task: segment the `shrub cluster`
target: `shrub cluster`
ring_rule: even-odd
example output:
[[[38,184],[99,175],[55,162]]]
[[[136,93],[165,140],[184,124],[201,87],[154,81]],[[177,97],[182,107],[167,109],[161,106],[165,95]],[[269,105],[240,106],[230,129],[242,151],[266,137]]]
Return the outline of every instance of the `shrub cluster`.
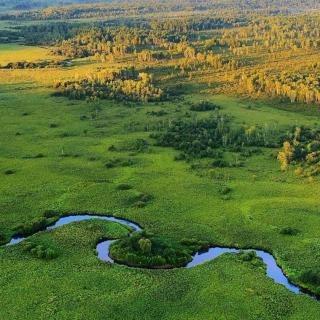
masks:
[[[303,272],[300,278],[303,282],[318,286],[320,286],[320,269],[316,269],[314,270],[310,270]]]
[[[69,61],[63,60],[65,61],[49,61],[33,62],[23,61],[15,62],[11,62],[4,66],[0,66],[0,69],[40,69],[47,68],[64,67],[69,66],[71,62]]]
[[[155,87],[152,83],[152,77],[146,73],[137,74],[134,68],[126,68],[116,72],[111,73],[102,71],[85,77],[81,79],[68,81],[59,81],[54,84],[54,88],[57,89],[55,95],[60,96],[65,96],[71,99],[77,99],[81,100],[86,99],[94,100],[99,99],[114,99],[122,101],[140,101],[144,102],[151,101],[158,101],[164,99],[164,92],[160,89]]]
[[[301,166],[296,170],[296,175],[315,176],[320,174],[320,129],[313,129],[305,127],[295,127],[292,131],[288,136],[286,140],[283,144],[283,148],[278,155],[278,159],[280,163],[281,168],[283,171],[287,170],[290,164],[297,164]]]
[[[186,265],[192,258],[192,253],[200,247],[202,243],[189,240],[180,243],[168,240],[164,238],[143,231],[133,233],[124,238],[117,241],[110,247],[110,256],[119,262],[132,266],[136,266],[154,268],[168,268]]]
[[[148,194],[142,193],[140,193],[134,197],[133,202],[133,206],[136,208],[142,208],[146,206],[148,202],[150,202],[152,198],[152,196]]]
[[[109,169],[117,167],[129,167],[135,164],[135,161],[132,159],[112,158],[114,159],[110,159],[105,163],[105,167]]]
[[[12,169],[8,169],[4,171],[4,174],[7,175],[13,175],[15,172],[16,171]]]
[[[279,146],[279,132],[270,128],[253,126],[248,128],[242,127],[232,128],[227,117],[219,115],[215,115],[207,119],[196,120],[174,120],[164,133],[150,135],[156,139],[157,145],[167,147],[173,147],[194,158],[215,157],[216,153],[215,148],[225,147],[231,150],[236,146],[240,147],[245,146],[272,147]],[[224,166],[221,163],[216,166]]]
[[[27,235],[32,234],[41,230],[45,229],[46,227],[49,223],[48,219],[44,217],[39,217],[41,218],[36,218],[30,221],[25,223],[19,224],[13,229],[15,229],[15,233],[19,235]]]
[[[27,252],[31,253],[31,255],[37,258],[42,259],[50,260],[55,258],[58,256],[57,252],[53,248],[42,245],[38,245],[32,242],[28,242],[24,243],[24,251]]]
[[[290,227],[285,227],[280,230],[280,234],[284,235],[293,236],[298,234],[301,232],[298,229]]]
[[[36,233],[37,232],[46,229],[46,227],[52,224],[56,219],[59,215],[59,213],[53,210],[48,210],[44,212],[43,217],[34,218],[33,220],[23,223],[16,225],[14,229],[16,235],[25,236]]]
[[[216,111],[220,110],[221,107],[208,101],[202,101],[198,103],[196,103],[191,105],[190,110],[193,111],[201,112],[208,111]]]
[[[107,149],[110,151],[123,151],[139,153],[143,153],[148,151],[150,146],[148,141],[144,139],[138,138],[140,139],[134,139],[136,140],[126,142],[124,145],[118,146],[112,145]]]

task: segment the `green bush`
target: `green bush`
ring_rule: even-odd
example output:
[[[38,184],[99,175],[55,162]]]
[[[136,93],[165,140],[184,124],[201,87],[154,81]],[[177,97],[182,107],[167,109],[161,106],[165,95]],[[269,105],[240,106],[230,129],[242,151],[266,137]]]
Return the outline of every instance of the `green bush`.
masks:
[[[142,208],[146,206],[146,202],[140,201],[136,201],[138,202],[135,202],[133,206],[137,208]]]
[[[303,272],[300,278],[303,282],[311,284],[318,286],[320,286],[320,269],[315,269],[317,270],[310,270]]]
[[[44,210],[43,216],[48,219],[50,218],[54,218],[58,216],[59,216],[59,212],[52,210],[46,210],[45,212]]]
[[[212,111],[216,111],[221,109],[221,107],[215,104],[208,101],[201,101],[201,102],[194,104],[191,105],[190,110],[193,111],[199,112]]]
[[[284,227],[286,228],[282,228],[280,231],[280,234],[284,235],[288,235],[293,236],[298,234],[301,232],[298,229],[290,227]]]
[[[220,186],[219,191],[219,192],[221,195],[225,195],[229,194],[232,190],[230,187],[224,186]]]
[[[29,235],[45,229],[47,225],[48,225],[50,221],[48,221],[46,217],[40,217],[25,223],[17,225],[14,229],[16,234],[21,235]]]
[[[240,252],[239,256],[242,261],[251,261],[256,258],[257,258],[257,256],[255,252],[256,251],[251,250],[246,252],[242,251]]]
[[[165,110],[158,110],[160,111],[155,111],[147,112],[147,115],[153,116],[160,117],[164,116],[168,114]]]
[[[132,186],[128,184],[124,183],[120,184],[116,187],[118,191],[119,190],[128,190],[132,189]]]
[[[230,164],[226,161],[222,159],[217,159],[213,161],[211,165],[213,166],[211,167],[225,168],[230,167]]]
[[[133,159],[129,159],[113,158],[115,159],[110,159],[105,163],[105,167],[109,169],[111,168],[120,167],[129,167],[135,164],[135,161]]]
[[[58,255],[55,249],[43,245],[39,245],[32,242],[25,242],[24,245],[24,251],[29,253],[34,257],[41,259],[50,260],[56,258]]]
[[[11,169],[7,169],[9,170],[5,170],[4,173],[6,175],[13,175],[15,172],[15,170]]]
[[[188,263],[192,258],[192,253],[200,248],[200,244],[193,242],[189,245],[176,242],[142,231],[143,232],[136,232],[113,243],[110,248],[110,256],[119,262],[130,265],[135,266],[151,267],[152,268],[182,266]]]

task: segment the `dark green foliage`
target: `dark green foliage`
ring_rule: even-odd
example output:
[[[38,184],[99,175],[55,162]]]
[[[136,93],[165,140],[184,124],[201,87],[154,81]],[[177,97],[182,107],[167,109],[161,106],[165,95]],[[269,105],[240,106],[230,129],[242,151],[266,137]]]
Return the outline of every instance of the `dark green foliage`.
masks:
[[[199,245],[194,242],[190,243],[190,245],[170,241],[166,239],[143,231],[144,232],[136,232],[122,239],[115,242],[110,249],[110,255],[116,260],[122,263],[134,266],[157,268],[167,268],[181,266],[185,265],[191,260],[194,249],[199,249]]]
[[[246,128],[242,127],[236,128],[231,128],[228,118],[220,115],[216,115],[207,119],[193,120],[188,121],[184,120],[174,120],[165,133],[150,136],[155,138],[158,146],[173,147],[195,158],[212,157],[216,156],[214,149],[222,147],[233,148],[236,146],[255,146],[270,147],[279,146],[279,133],[270,129],[255,127]],[[213,165],[222,167],[227,165],[223,160],[219,160]]]
[[[146,206],[146,202],[139,200],[134,203],[134,207],[138,208],[142,208]]]
[[[44,154],[40,153],[36,154],[34,157],[35,159],[39,158],[43,158],[46,156]]]
[[[199,249],[203,250],[209,248],[209,243],[204,241],[201,241],[197,239],[191,238],[187,238],[189,239],[183,239],[179,242],[184,246],[187,246],[193,252],[195,252],[199,250]]]
[[[258,148],[251,149],[245,148],[247,149],[242,149],[242,148],[237,152],[240,152],[240,156],[246,158],[250,157],[254,155],[261,154],[262,152],[262,150]]]
[[[56,258],[58,255],[55,249],[42,245],[38,245],[32,242],[25,242],[23,248],[25,252],[29,252],[32,256],[41,259],[50,260]]]
[[[263,262],[257,255],[255,251],[251,250],[247,251],[240,251],[240,254],[239,252],[238,256],[242,262],[248,262],[255,267],[261,268],[265,268],[265,266]]]
[[[5,170],[4,173],[6,175],[13,175],[15,172],[15,170],[11,169],[7,169],[9,170]]]
[[[230,167],[230,164],[226,161],[224,159],[218,158],[220,159],[216,159],[211,163],[212,167],[216,167],[223,168]]]
[[[317,270],[310,270],[306,271],[302,274],[300,278],[303,282],[318,286],[320,286],[320,269],[315,269]]]
[[[88,120],[88,117],[85,115],[81,115],[80,118],[81,122],[82,121]]]
[[[177,161],[187,160],[187,155],[184,153],[180,153],[179,155],[175,156],[174,160]]]
[[[140,193],[132,199],[133,205],[134,207],[138,208],[142,208],[146,206],[148,202],[150,202],[152,200],[152,196],[144,193]]]
[[[125,148],[127,152],[128,151],[139,152],[144,152],[148,151],[149,145],[148,141],[144,139],[137,139],[135,140]]]
[[[24,159],[40,159],[45,157],[46,156],[42,153],[37,153],[39,154],[31,155],[27,155],[22,158]]]
[[[110,159],[105,163],[105,167],[108,168],[122,167],[126,167],[133,166],[136,162],[132,159],[114,158],[115,159]]]
[[[59,212],[52,210],[46,210],[43,215],[46,218],[54,218],[59,217],[60,213],[59,215]]]
[[[198,103],[196,103],[191,105],[190,110],[193,111],[201,112],[208,111],[217,111],[221,109],[221,107],[208,101],[202,101]]]
[[[298,229],[290,227],[284,227],[286,228],[282,228],[280,231],[280,234],[285,235],[293,236],[298,234],[301,232]]]
[[[257,257],[255,251],[249,250],[251,251],[243,252],[245,251],[240,252],[239,256],[241,260],[246,261],[251,261],[255,258]]]
[[[155,111],[147,112],[147,115],[158,117],[164,116],[168,114],[165,110],[158,110],[160,111]]]
[[[117,186],[118,191],[119,190],[128,190],[132,189],[132,186],[128,184],[124,183],[120,184]]]
[[[220,186],[219,188],[219,192],[221,195],[225,195],[229,194],[232,190],[230,187],[224,186]]]
[[[35,219],[22,224],[17,225],[15,228],[15,233],[18,235],[29,235],[45,229],[48,224],[50,224],[50,220],[49,222],[46,217],[42,217],[40,218],[35,218]]]
[[[125,143],[125,144],[119,146],[111,145],[108,149],[108,151],[124,151],[136,153],[144,153],[148,151],[150,145],[148,141],[140,138],[140,139],[133,140]]]

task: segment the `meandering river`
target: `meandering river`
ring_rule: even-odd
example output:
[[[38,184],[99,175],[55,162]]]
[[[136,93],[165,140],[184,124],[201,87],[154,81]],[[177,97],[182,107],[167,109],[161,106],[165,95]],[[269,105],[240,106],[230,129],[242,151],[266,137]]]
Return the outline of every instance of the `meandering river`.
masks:
[[[289,290],[297,294],[303,293],[303,290],[297,286],[291,283],[276,262],[275,258],[269,253],[262,250],[258,250],[252,249],[262,260],[265,263],[267,271],[267,276],[274,280],[274,282],[285,286]],[[126,226],[130,227],[135,231],[142,231],[141,227],[133,222],[123,219],[111,216],[91,215],[69,215],[61,218],[44,230],[51,230],[74,222],[97,219],[114,222]],[[186,268],[192,268],[209,261],[213,260],[219,256],[226,253],[232,254],[236,254],[240,252],[240,250],[236,248],[211,247],[206,251],[202,251],[195,253],[191,260],[186,266]],[[114,240],[106,240],[97,244],[96,248],[97,252],[97,256],[100,260],[111,263],[115,263],[109,255],[109,247]],[[7,246],[18,244],[29,237],[13,237],[6,245]],[[248,249],[243,251],[249,251]]]

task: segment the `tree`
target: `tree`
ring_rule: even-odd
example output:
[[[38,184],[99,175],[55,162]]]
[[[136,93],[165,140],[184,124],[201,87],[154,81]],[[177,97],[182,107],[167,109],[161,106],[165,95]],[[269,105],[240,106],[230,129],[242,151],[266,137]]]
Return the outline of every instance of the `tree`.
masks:
[[[149,254],[151,251],[152,247],[152,243],[149,239],[143,238],[141,238],[138,242],[140,249],[144,254]]]
[[[285,141],[283,145],[283,147],[282,151],[279,152],[278,155],[277,159],[279,160],[281,168],[282,171],[286,171],[288,168],[289,164],[292,159],[294,152],[294,147],[289,143],[291,142]]]

